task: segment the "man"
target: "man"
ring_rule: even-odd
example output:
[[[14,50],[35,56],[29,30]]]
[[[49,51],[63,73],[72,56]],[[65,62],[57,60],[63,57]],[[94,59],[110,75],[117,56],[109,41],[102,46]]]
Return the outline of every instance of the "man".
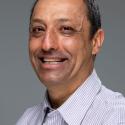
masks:
[[[94,62],[95,58],[101,47],[104,39],[104,33],[101,27],[101,23],[99,9],[95,0],[37,0],[34,5],[31,13],[30,24],[29,49],[30,59],[36,73],[42,83],[46,86],[47,90],[45,97],[44,102],[38,105],[28,109],[23,115],[18,122],[17,125],[125,125],[125,98],[120,94],[112,91],[104,87],[98,77],[94,68]]]

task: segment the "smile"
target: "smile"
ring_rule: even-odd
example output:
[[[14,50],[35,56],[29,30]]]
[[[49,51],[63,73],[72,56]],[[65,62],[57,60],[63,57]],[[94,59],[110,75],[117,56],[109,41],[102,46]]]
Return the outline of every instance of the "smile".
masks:
[[[64,58],[61,58],[57,57],[59,58],[53,57],[55,58],[49,58],[43,57],[39,59],[41,60],[41,62],[45,64],[54,64],[52,65],[57,64],[58,64],[62,63],[68,59]]]

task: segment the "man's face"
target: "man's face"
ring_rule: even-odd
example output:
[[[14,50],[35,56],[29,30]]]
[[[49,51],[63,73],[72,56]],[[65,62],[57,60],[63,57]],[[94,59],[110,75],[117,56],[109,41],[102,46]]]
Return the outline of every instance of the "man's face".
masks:
[[[83,78],[85,74],[89,72],[92,68],[93,67],[92,52],[92,42],[91,42],[89,34],[90,30],[90,24],[87,18],[86,10],[86,6],[83,2],[83,0],[39,0],[36,6],[35,7],[31,21],[30,31],[29,46],[29,50],[31,62],[40,80],[48,87],[53,85],[70,84],[77,82]]]

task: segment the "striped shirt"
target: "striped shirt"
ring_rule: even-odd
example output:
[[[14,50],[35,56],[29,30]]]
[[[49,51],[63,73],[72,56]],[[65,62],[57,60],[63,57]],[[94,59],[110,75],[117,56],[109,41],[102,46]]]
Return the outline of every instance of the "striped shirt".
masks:
[[[101,82],[98,77],[95,70],[93,70],[93,72],[79,88],[58,108],[56,110],[52,109],[46,97],[46,95],[44,101],[40,104],[26,110],[22,117],[19,120],[16,125],[125,125],[125,98],[120,93],[111,91],[101,84]]]

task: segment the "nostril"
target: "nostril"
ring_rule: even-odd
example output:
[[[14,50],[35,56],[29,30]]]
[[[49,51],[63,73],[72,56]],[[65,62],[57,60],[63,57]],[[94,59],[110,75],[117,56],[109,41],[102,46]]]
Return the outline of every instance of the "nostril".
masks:
[[[57,43],[54,43],[56,42],[45,40],[47,41],[43,40],[45,41],[42,41],[42,49],[45,51],[56,50],[57,48]]]

